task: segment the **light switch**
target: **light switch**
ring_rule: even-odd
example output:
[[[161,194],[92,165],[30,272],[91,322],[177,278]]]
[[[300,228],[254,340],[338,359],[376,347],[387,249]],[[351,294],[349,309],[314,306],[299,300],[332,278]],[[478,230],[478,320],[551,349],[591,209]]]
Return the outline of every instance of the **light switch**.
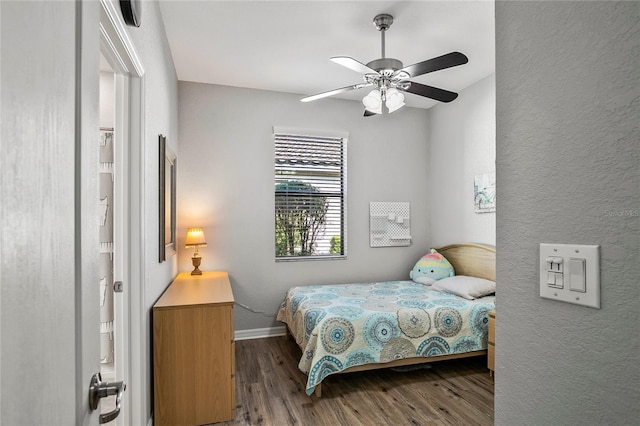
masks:
[[[540,297],[548,299],[600,309],[600,257],[598,245],[581,245],[541,243],[539,257],[539,282]]]
[[[570,282],[569,286],[571,291],[582,292],[586,292],[586,260],[582,258],[570,258],[569,263]]]
[[[555,287],[558,288],[563,288],[564,286],[564,274],[560,272],[560,273],[557,272],[553,274],[557,275],[556,276],[556,283]]]
[[[547,280],[548,286],[556,288],[563,288],[563,275],[562,273],[554,272],[550,272],[549,270]]]
[[[564,259],[562,257],[554,256],[550,256],[546,258],[547,270],[550,271],[563,273],[563,263]]]

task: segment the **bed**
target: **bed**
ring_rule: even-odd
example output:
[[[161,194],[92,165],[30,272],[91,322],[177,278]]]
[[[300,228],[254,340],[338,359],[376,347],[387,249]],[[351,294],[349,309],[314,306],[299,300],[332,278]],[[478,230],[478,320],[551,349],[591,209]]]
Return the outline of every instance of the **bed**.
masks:
[[[426,285],[412,280],[334,285],[318,285],[293,287],[289,289],[279,309],[277,320],[286,323],[288,334],[296,341],[302,352],[298,368],[307,375],[306,394],[320,396],[322,381],[333,374],[412,365],[435,361],[483,355],[487,354],[488,311],[495,308],[495,293],[476,297],[454,290],[454,295],[445,288],[445,282],[476,277],[477,281],[492,282],[495,290],[495,248],[471,242],[446,246],[435,250],[447,259],[455,271],[455,278],[438,281],[433,285]]]

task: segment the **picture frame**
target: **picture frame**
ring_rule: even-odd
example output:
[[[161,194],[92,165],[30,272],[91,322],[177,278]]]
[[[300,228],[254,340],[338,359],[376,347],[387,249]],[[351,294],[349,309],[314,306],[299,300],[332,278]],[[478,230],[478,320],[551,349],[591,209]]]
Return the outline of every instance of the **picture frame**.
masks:
[[[176,253],[176,197],[177,175],[177,158],[167,145],[166,136],[160,134],[159,137],[159,263],[163,262]]]
[[[496,211],[496,183],[495,172],[488,172],[474,177],[474,213],[488,213]]]

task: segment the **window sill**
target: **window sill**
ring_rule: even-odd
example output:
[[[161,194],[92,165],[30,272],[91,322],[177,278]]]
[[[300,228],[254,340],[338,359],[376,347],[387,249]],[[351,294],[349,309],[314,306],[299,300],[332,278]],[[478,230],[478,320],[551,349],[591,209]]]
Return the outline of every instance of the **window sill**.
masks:
[[[301,256],[279,257],[275,258],[276,263],[285,262],[311,261],[319,261],[342,260],[347,260],[347,255],[333,255],[321,256],[317,255],[315,256]]]

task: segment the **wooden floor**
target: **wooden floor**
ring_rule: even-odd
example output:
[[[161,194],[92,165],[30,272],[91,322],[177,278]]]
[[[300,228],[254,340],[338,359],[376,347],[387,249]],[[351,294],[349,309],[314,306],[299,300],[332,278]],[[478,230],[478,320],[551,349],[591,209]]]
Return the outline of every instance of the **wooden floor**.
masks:
[[[306,376],[297,367],[301,352],[295,342],[284,337],[273,337],[264,339],[236,341],[236,403],[235,420],[221,424],[230,425],[424,425],[493,425],[493,413],[494,385],[486,365],[486,356],[433,363],[431,367],[407,372],[383,370],[329,376],[323,382],[321,398],[305,395]]]

